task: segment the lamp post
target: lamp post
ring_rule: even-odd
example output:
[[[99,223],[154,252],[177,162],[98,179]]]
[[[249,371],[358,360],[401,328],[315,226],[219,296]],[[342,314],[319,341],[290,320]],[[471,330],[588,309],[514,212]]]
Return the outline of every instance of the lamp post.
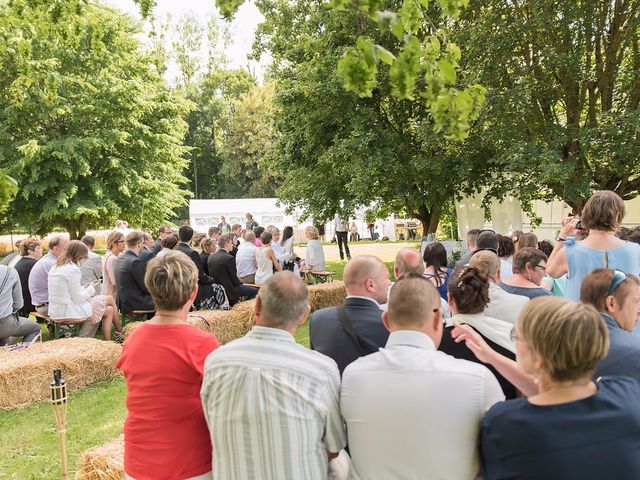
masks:
[[[66,425],[67,403],[67,397],[66,382],[61,377],[61,370],[57,369],[53,371],[54,381],[50,383],[51,398],[53,414],[56,421],[58,432],[60,437],[61,449],[62,471],[62,476],[63,480],[69,480],[68,471],[66,445]]]

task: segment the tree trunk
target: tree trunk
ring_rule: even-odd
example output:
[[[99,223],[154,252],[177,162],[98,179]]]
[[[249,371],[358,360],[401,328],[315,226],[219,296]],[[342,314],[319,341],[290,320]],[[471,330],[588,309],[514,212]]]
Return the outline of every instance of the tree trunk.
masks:
[[[437,228],[440,218],[441,211],[441,207],[437,206],[430,209],[425,205],[420,205],[416,213],[416,217],[420,220],[423,226],[423,235],[427,235],[435,232]]]

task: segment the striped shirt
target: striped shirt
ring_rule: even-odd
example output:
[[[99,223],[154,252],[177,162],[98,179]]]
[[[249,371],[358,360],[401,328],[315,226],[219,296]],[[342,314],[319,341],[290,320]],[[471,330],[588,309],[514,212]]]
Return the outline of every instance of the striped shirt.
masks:
[[[245,336],[219,348],[207,357],[201,393],[206,418],[214,447],[213,454],[213,479],[236,480],[325,480],[328,475],[327,451],[338,452],[346,445],[346,436],[339,408],[340,378],[336,363],[331,359],[295,343],[293,336],[285,330],[256,326]]]

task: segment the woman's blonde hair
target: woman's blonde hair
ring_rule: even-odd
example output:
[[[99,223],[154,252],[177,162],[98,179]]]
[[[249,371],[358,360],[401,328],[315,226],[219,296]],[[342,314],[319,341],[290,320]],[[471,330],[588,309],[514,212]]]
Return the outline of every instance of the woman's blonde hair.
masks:
[[[590,230],[616,231],[619,227],[625,215],[625,205],[623,200],[615,192],[607,190],[602,190],[594,193],[589,199],[584,206],[581,213],[581,223],[584,228]]]
[[[88,258],[89,251],[87,246],[82,242],[78,240],[71,240],[66,246],[63,252],[57,260],[56,263],[57,266],[61,266],[69,263],[73,263],[77,265],[82,261]]]
[[[521,340],[527,344],[533,351],[541,356],[548,374],[554,381],[571,381],[591,377],[598,362],[607,354],[609,347],[608,331],[604,321],[593,306],[559,297],[548,296],[533,299],[524,307],[516,324],[516,330]]]
[[[113,231],[108,235],[107,239],[106,244],[108,250],[111,250],[116,243],[122,241],[124,241],[124,234],[121,232],[117,231]]]
[[[200,247],[201,248],[203,252],[210,253],[209,250],[213,245],[214,248],[217,244],[216,240],[209,238],[205,238],[201,240]]]
[[[314,226],[307,226],[305,229],[305,233],[309,233],[312,239],[319,239],[319,233],[318,229]]]
[[[198,271],[193,261],[184,253],[177,251],[171,251],[159,258],[155,258],[148,262],[145,277],[145,284],[151,295],[157,310],[172,311],[180,310],[188,301],[191,294],[197,287]]]

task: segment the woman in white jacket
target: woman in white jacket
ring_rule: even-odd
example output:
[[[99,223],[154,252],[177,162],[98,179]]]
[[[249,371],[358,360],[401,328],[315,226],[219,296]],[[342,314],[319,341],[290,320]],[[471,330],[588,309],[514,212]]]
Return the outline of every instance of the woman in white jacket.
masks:
[[[65,249],[49,273],[48,279],[49,301],[49,315],[53,320],[86,319],[80,327],[80,336],[93,338],[101,321],[104,340],[111,340],[112,325],[116,326],[116,339],[121,335],[121,325],[114,299],[111,295],[100,295],[94,296],[97,280],[85,286],[81,286],[81,273],[79,264],[88,257],[88,249],[85,244],[77,240],[69,241]]]

